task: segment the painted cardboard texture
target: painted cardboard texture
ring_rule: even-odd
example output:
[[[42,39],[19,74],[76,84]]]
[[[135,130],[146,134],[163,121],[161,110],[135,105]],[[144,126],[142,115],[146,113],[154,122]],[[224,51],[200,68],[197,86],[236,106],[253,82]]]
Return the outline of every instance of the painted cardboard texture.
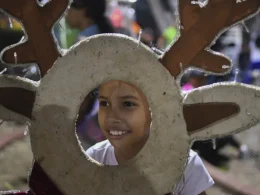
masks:
[[[78,43],[63,56],[56,59],[56,63],[52,64],[53,59],[45,63],[39,63],[43,78],[39,84],[23,79],[10,76],[0,76],[0,118],[29,123],[32,149],[35,160],[29,177],[30,192],[1,192],[7,194],[64,194],[68,195],[75,194],[125,194],[134,195],[138,194],[161,195],[172,191],[181,177],[186,164],[191,143],[195,140],[211,139],[242,131],[258,123],[260,118],[260,88],[236,83],[221,83],[197,89],[186,94],[181,94],[178,79],[186,68],[194,64],[203,71],[211,73],[223,74],[229,71],[231,67],[231,61],[220,54],[212,52],[207,48],[220,32],[226,28],[251,16],[259,10],[260,4],[259,0],[249,0],[239,4],[234,1],[212,0],[202,8],[198,5],[194,5],[188,0],[179,1],[180,20],[183,26],[178,40],[161,56],[156,56],[152,51],[137,40],[124,36],[115,34],[95,36]],[[76,136],[75,125],[80,106],[86,96],[92,89],[109,80],[121,80],[136,85],[146,96],[152,111],[152,126],[150,138],[145,146],[137,156],[126,164],[114,167],[103,166],[86,156]],[[21,11],[1,1],[0,6],[4,11],[19,17],[13,13]],[[223,10],[225,18],[209,20],[211,14]],[[17,103],[14,97],[19,95],[24,97]],[[54,48],[60,53],[54,43],[48,42],[49,46]],[[40,37],[29,37],[28,39],[39,41]],[[210,23],[215,23],[217,27],[208,28]],[[9,47],[5,51],[15,49],[18,45]],[[197,117],[199,112],[204,113],[204,117]],[[13,63],[6,57],[6,62]],[[196,40],[193,35],[199,35]],[[228,65],[228,69],[221,66]],[[40,58],[48,58],[47,55]]]

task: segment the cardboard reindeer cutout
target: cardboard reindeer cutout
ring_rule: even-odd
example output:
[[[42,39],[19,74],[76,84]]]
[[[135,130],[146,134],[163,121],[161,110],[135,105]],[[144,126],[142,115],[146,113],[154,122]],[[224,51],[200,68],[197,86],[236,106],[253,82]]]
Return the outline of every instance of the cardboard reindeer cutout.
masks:
[[[0,118],[10,120],[29,123],[32,149],[35,160],[29,177],[30,192],[6,192],[6,194],[54,195],[63,194],[69,195],[80,194],[132,194],[163,195],[173,190],[181,176],[187,162],[188,152],[193,141],[198,140],[211,139],[239,132],[252,126],[259,122],[260,116],[260,88],[235,83],[224,83],[212,85],[194,90],[182,96],[177,80],[190,65],[209,73],[222,74],[229,72],[232,67],[229,59],[208,49],[212,41],[225,29],[240,22],[256,13],[260,7],[260,0],[249,0],[238,3],[237,0],[210,0],[203,4],[189,0],[179,0],[180,36],[163,56],[156,56],[152,51],[137,40],[121,35],[107,35],[95,36],[79,43],[69,50],[64,56],[59,58],[59,52],[51,36],[51,27],[64,11],[68,4],[67,0],[52,1],[43,7],[37,4],[35,0],[18,1],[0,1],[0,8],[20,20],[23,24],[28,37],[18,44],[5,49],[2,55],[2,60],[7,63],[13,63],[13,52],[17,53],[19,63],[38,62],[43,77],[39,85],[24,79],[8,76],[0,76]],[[123,165],[111,167],[101,165],[86,156],[76,136],[75,129],[75,124],[80,106],[87,94],[95,87],[109,80],[121,80],[137,86],[147,97],[152,113],[152,128],[150,138],[144,147],[136,157]]]

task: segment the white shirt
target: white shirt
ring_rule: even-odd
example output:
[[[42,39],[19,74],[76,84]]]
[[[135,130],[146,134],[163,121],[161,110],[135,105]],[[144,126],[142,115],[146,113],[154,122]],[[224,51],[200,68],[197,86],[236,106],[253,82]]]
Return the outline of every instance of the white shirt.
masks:
[[[176,188],[176,195],[197,195],[201,193],[210,187],[214,184],[213,180],[206,169],[197,153],[192,150],[190,150],[188,162],[184,172],[184,176],[179,183]],[[114,151],[114,148],[107,139],[104,141],[96,144],[87,150],[87,155],[102,164],[107,165],[114,166],[118,165],[117,159],[116,159]]]

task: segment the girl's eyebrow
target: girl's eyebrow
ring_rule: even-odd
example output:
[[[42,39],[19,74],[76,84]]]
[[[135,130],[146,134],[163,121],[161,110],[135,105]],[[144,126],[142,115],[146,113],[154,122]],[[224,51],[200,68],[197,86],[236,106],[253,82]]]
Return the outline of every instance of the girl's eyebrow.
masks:
[[[109,99],[107,97],[100,95],[99,94],[98,98],[103,99]]]
[[[126,96],[121,96],[118,98],[123,99],[133,99],[138,100],[140,99],[136,97],[131,95],[124,95]]]
[[[122,99],[133,99],[138,100],[140,99],[136,97],[131,95],[123,95],[125,96],[120,96],[117,98]],[[101,95],[99,95],[98,98],[101,99],[107,99],[109,98]]]

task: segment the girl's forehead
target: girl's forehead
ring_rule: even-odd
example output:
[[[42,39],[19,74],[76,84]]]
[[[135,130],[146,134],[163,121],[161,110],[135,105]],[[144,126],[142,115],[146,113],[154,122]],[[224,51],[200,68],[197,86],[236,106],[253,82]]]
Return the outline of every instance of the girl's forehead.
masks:
[[[99,88],[99,94],[105,96],[119,95],[120,96],[127,96],[129,95],[142,98],[144,95],[137,87],[129,83],[122,81],[109,81],[105,83],[100,85]]]
[[[137,93],[137,89],[139,91],[137,87],[129,83],[127,83],[123,81],[107,81],[109,82],[104,83],[99,86],[99,92],[105,92],[110,93],[108,92],[118,91],[124,93],[128,92],[133,93]]]

